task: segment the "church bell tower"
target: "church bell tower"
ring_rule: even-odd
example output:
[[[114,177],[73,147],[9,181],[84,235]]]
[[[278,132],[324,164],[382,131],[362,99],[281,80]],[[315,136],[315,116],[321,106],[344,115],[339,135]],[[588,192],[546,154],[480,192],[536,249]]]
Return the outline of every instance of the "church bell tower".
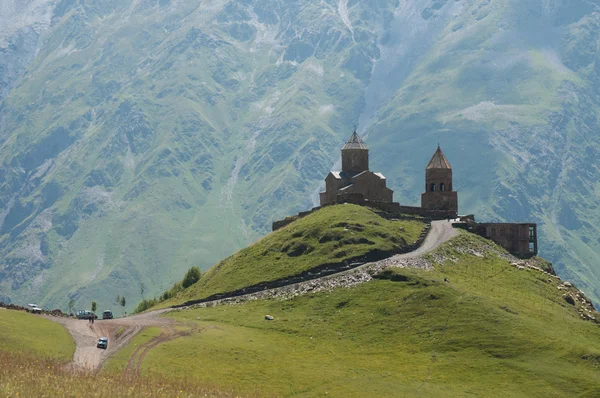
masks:
[[[425,191],[422,195],[422,208],[432,210],[447,210],[452,211],[457,215],[458,209],[458,197],[457,192],[453,190],[452,179],[452,168],[438,144],[437,149],[426,168],[425,178],[426,180],[425,187]]]
[[[350,174],[357,174],[361,172],[369,170],[369,156],[368,149],[357,133],[355,129],[353,134],[342,148],[342,172]]]

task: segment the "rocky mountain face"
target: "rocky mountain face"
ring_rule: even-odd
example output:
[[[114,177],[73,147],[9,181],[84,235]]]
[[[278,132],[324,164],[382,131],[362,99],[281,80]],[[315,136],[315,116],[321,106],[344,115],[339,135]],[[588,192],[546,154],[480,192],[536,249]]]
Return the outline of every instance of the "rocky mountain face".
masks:
[[[596,119],[599,104],[597,54],[600,8],[594,1],[528,0],[335,0],[292,2],[287,0],[197,1],[185,0],[32,0],[2,2],[0,13],[0,295],[15,302],[37,300],[48,306],[65,306],[71,297],[82,306],[95,299],[107,307],[117,294],[125,295],[131,303],[164,290],[192,265],[209,266],[270,230],[270,221],[311,206],[324,177],[339,157],[339,149],[355,123],[367,137],[373,169],[385,173],[400,202],[415,205],[423,188],[424,168],[439,141],[454,168],[462,213],[475,213],[481,220],[539,221],[542,255],[554,261],[559,274],[574,281],[591,297],[600,298],[598,183]]]
[[[34,59],[41,44],[39,38],[50,26],[55,0],[3,0],[0,4],[0,101],[7,95],[10,90],[20,79],[26,71],[29,65]]]

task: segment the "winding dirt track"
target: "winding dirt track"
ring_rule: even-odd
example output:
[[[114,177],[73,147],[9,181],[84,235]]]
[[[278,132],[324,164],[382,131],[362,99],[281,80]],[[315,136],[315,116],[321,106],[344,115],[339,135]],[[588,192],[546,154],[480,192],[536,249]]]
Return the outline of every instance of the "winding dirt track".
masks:
[[[72,336],[76,345],[73,361],[70,365],[74,371],[81,371],[94,372],[99,370],[106,359],[127,345],[136,334],[147,327],[158,327],[162,328],[161,335],[139,346],[130,359],[125,372],[129,376],[139,375],[141,365],[148,352],[158,345],[176,338],[191,334],[201,330],[193,329],[185,332],[175,330],[175,320],[159,316],[172,309],[164,309],[113,320],[97,320],[93,325],[85,320],[77,320],[72,318],[46,317],[65,326]],[[433,221],[431,229],[421,247],[414,251],[409,253],[398,255],[397,258],[416,258],[432,251],[458,234],[451,222],[443,221]],[[107,337],[109,341],[109,347],[106,351],[95,347],[99,337]]]

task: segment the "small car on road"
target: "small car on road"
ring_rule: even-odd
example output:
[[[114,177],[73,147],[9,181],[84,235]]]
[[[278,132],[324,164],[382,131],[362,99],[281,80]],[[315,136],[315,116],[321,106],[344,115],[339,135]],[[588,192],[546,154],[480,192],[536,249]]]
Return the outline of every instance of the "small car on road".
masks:
[[[26,308],[27,312],[33,313],[36,314],[40,314],[42,313],[42,309],[36,304],[28,304],[28,307]]]
[[[79,311],[78,311],[76,315],[77,319],[81,319],[88,320],[92,318],[97,319],[98,317],[94,313],[90,311],[81,310]]]
[[[102,315],[102,319],[104,320],[109,319],[113,319],[113,315],[112,311],[108,310],[105,310]]]
[[[104,337],[100,337],[97,343],[97,348],[105,349],[106,351],[108,344],[108,338]]]

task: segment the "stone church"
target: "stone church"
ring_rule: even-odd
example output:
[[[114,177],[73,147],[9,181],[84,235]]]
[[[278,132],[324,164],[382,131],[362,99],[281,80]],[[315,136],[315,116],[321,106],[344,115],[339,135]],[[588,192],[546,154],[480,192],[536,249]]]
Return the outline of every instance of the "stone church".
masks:
[[[383,174],[369,171],[369,150],[355,130],[341,150],[342,162],[342,170],[330,172],[325,180],[326,187],[325,192],[320,192],[320,206],[335,204],[351,196],[358,196],[367,202],[393,203],[393,191],[386,186],[386,179]],[[458,211],[458,193],[452,189],[452,168],[438,144],[437,149],[426,168],[425,176],[426,182],[425,191],[421,196],[421,209],[428,211],[439,211],[448,212],[455,215]],[[410,210],[407,206],[404,210]]]
[[[342,162],[342,170],[330,172],[325,180],[326,186],[325,192],[320,192],[320,206],[337,203],[339,196],[353,195],[360,194],[365,200],[373,202],[393,202],[393,191],[386,186],[386,178],[382,174],[369,171],[369,150],[355,130],[352,135],[341,150]]]
[[[434,220],[458,218],[458,193],[454,190],[452,167],[439,146],[425,168],[425,191],[421,196],[421,207],[403,206],[393,200],[393,191],[386,186],[386,179],[384,175],[369,171],[369,150],[355,130],[341,150],[342,162],[342,170],[330,172],[325,179],[326,187],[325,192],[320,192],[320,207],[338,203],[352,203],[370,206],[408,216],[418,216]],[[459,221],[454,223],[457,227],[461,227],[495,242],[514,255],[524,258],[528,258],[537,254],[537,225],[533,223],[475,223],[475,216],[461,216]],[[314,208],[310,211],[302,212],[296,216],[273,222],[273,230],[281,229],[298,218],[305,216],[320,208]]]

